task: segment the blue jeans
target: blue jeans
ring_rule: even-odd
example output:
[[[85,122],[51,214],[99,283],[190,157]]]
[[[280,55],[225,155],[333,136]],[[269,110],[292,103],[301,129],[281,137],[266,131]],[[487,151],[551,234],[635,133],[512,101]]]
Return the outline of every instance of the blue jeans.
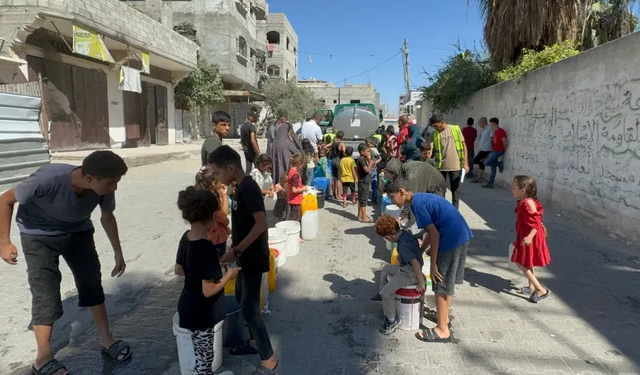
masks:
[[[372,192],[372,201],[374,204],[377,203],[378,195],[378,175],[376,170],[372,170],[371,172],[372,180],[371,186]]]
[[[469,175],[472,176],[473,176],[473,166],[474,168],[473,161],[475,156],[474,149],[468,149],[468,157],[469,171]]]
[[[307,168],[307,184],[308,186],[312,186],[314,181],[314,177],[315,167],[313,168]]]
[[[487,166],[491,167],[491,172],[489,182],[489,184],[493,184],[496,176],[497,170],[497,168],[500,164],[501,163],[497,160],[505,153],[501,152],[493,151],[491,153],[484,162],[485,166]]]

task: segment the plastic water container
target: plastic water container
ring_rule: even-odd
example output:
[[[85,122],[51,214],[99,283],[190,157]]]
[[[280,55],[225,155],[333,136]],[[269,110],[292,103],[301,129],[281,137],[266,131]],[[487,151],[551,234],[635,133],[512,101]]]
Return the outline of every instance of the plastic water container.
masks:
[[[325,177],[319,177],[314,179],[313,183],[313,187],[318,190],[324,192],[325,196],[329,196],[329,183],[330,179]]]
[[[311,189],[303,194],[303,200],[301,206],[301,235],[304,240],[313,240],[317,238],[319,227],[318,207],[317,196],[317,190],[313,189]]]
[[[387,194],[383,194],[381,202],[381,210],[382,214],[384,214],[387,206],[393,205],[393,204],[390,198]]]
[[[260,309],[262,313],[266,313],[269,314],[270,312],[268,309],[269,286],[269,279],[268,272],[266,272],[262,274],[262,279],[260,291]]]
[[[241,310],[241,305],[236,301],[235,296],[225,296],[226,312],[226,317],[224,324],[222,335],[224,339],[223,343],[224,347],[232,347],[243,344],[245,340],[244,334],[245,328],[243,316]]]
[[[277,263],[276,262],[278,250],[274,249],[270,249],[270,255],[269,260],[270,268],[268,274],[268,287],[269,293],[272,293],[276,288]]]
[[[430,275],[431,265],[430,256],[425,253],[423,255],[423,264],[422,271],[425,276],[426,280],[426,284],[425,282],[426,287],[424,295],[434,295],[432,288],[432,283]]]
[[[332,160],[329,159],[327,164],[326,179],[327,177],[330,181],[331,180],[333,176],[332,175]]]
[[[176,338],[181,375],[194,375],[195,359],[195,354],[191,337],[192,331],[179,327],[179,314],[176,312],[173,317],[173,332]],[[224,320],[214,326],[214,359],[212,365],[212,371],[215,372],[221,366],[223,357],[223,332]]]
[[[277,266],[278,267],[284,266],[287,260],[286,247],[288,236],[287,232],[283,229],[277,228],[268,228],[268,244],[269,248],[278,250],[279,254]]]
[[[294,221],[283,221],[276,224],[276,228],[284,230],[287,234],[286,245],[285,244],[284,254],[288,257],[294,256],[298,254],[300,249],[300,235],[301,227],[300,222]]]
[[[279,263],[280,251],[276,250],[278,249],[273,249],[274,251],[275,264],[276,276],[278,273],[279,267]]]
[[[399,263],[398,257],[399,255],[396,247],[392,251],[391,255],[390,264],[393,265],[398,265]]]
[[[384,210],[385,213],[397,219],[398,218],[399,218],[401,214],[402,208],[399,207],[393,204],[389,205],[387,205]]]
[[[400,330],[411,331],[418,330],[420,326],[422,297],[421,293],[417,292],[417,285],[413,285],[398,290],[395,295],[395,300],[396,316],[402,323],[399,328]]]

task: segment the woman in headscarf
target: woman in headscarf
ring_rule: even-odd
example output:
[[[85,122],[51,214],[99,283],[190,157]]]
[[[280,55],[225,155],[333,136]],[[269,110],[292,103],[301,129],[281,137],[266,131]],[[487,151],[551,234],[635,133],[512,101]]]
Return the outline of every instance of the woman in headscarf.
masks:
[[[302,152],[302,147],[296,134],[292,133],[290,125],[286,123],[278,123],[275,127],[275,136],[272,149],[273,167],[273,178],[277,181],[282,173],[288,173],[290,159],[293,154]]]
[[[446,182],[440,171],[436,168],[425,162],[417,161],[410,161],[403,164],[398,158],[392,158],[386,163],[384,171],[384,176],[388,184],[399,178],[402,178],[408,181],[410,190],[415,193],[430,193],[439,195],[444,197],[446,192],[447,187]],[[413,225],[414,220],[409,204],[402,209],[401,216],[402,219],[409,219],[409,225]]]
[[[282,116],[277,120],[279,121],[273,120],[269,120],[266,131],[267,145],[267,147],[266,154],[270,156],[272,155],[273,147],[273,143],[275,138],[275,134],[276,126],[280,121],[283,117]],[[286,123],[286,116],[285,118],[284,117]]]
[[[420,160],[420,147],[424,141],[422,137],[421,130],[420,126],[416,124],[409,126],[408,134],[408,138],[409,137],[403,146],[401,151],[403,156],[404,156],[404,160],[409,161],[415,160],[418,161]]]

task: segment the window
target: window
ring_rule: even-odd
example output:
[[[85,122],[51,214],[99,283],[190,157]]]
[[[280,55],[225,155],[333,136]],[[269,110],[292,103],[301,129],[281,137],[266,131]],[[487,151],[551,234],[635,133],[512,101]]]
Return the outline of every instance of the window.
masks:
[[[290,50],[290,40],[288,36],[286,39],[286,49],[289,50]]]
[[[333,102],[333,104],[337,104],[337,100],[334,99]]]
[[[242,56],[246,58],[247,56],[247,44],[246,40],[243,36],[239,36],[237,40],[237,54]]]
[[[250,49],[250,57],[251,65],[255,67],[256,65],[256,51],[254,49]]]
[[[353,104],[358,104],[362,102],[359,100],[350,100],[350,103]]]
[[[280,44],[280,33],[276,31],[269,31],[267,34],[267,42],[270,44]]]
[[[280,76],[280,68],[276,65],[270,65],[267,69],[267,74],[271,77],[276,77]]]

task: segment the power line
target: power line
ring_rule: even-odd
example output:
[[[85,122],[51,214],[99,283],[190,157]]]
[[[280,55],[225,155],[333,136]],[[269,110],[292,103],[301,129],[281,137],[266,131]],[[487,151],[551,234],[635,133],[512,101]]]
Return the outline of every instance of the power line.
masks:
[[[341,81],[335,82],[339,84],[341,83],[345,83],[349,80],[363,75],[372,71],[386,63],[390,61],[394,58],[398,56],[403,52],[401,50],[389,58],[385,60],[371,68],[363,72],[347,78]]]

